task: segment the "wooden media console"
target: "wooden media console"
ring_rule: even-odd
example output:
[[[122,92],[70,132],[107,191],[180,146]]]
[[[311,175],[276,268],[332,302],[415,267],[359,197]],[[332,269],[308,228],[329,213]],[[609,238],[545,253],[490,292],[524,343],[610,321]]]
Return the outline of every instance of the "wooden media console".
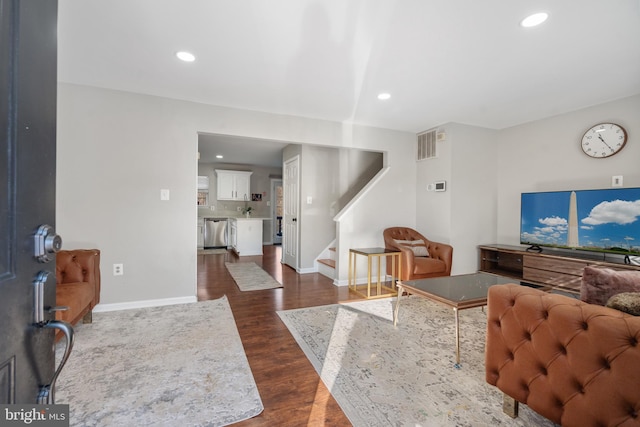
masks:
[[[557,289],[573,293],[580,293],[582,271],[585,266],[594,266],[619,270],[635,270],[640,271],[640,266],[624,264],[623,256],[608,254],[582,251],[560,250],[549,248],[543,248],[541,253],[527,251],[525,246],[496,245],[480,245],[480,264],[479,271],[492,273],[536,284],[549,285]]]

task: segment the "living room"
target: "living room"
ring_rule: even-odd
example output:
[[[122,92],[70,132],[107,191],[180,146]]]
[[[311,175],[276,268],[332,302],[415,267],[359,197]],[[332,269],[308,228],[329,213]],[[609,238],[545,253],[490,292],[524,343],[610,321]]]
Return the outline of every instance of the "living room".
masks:
[[[454,246],[453,274],[476,271],[478,262],[477,245],[485,243],[519,243],[519,194],[524,191],[602,188],[610,186],[612,176],[624,175],[624,186],[639,186],[640,180],[635,163],[639,148],[633,143],[638,125],[638,84],[632,61],[621,73],[632,79],[619,79],[605,92],[601,89],[596,102],[587,98],[583,82],[570,88],[577,101],[570,101],[561,86],[569,84],[577,53],[568,54],[562,63],[566,69],[534,74],[554,105],[534,104],[536,89],[521,87],[521,97],[496,95],[502,115],[491,114],[491,107],[475,106],[478,126],[470,125],[473,116],[445,115],[449,109],[428,105],[433,117],[421,120],[410,132],[383,128],[391,117],[378,105],[379,128],[346,121],[333,121],[219,106],[106,88],[77,67],[69,68],[77,60],[67,46],[82,49],[72,31],[93,33],[79,18],[70,22],[70,17],[87,12],[61,1],[60,8],[60,81],[58,94],[57,227],[67,247],[100,247],[103,251],[102,265],[124,264],[124,276],[105,275],[101,303],[111,307],[192,301],[195,294],[196,241],[193,232],[196,215],[194,182],[197,175],[198,133],[226,134],[302,144],[369,149],[384,152],[387,171],[378,184],[351,210],[340,228],[337,281],[346,283],[348,247],[379,246],[383,228],[400,224],[411,226]],[[606,121],[617,122],[626,128],[631,140],[622,153],[607,159],[591,159],[582,153],[578,142],[589,126]],[[438,158],[415,162],[416,132],[435,128],[447,138],[437,143]],[[116,16],[118,11],[97,2],[91,6],[107,18]],[[443,180],[448,183],[446,192],[428,192],[427,184]],[[471,81],[457,80],[460,93],[476,93]],[[194,72],[173,63],[167,65],[172,73]],[[585,13],[596,13],[597,4],[575,6]],[[549,48],[549,36],[542,32],[542,44],[531,49]],[[160,189],[170,189],[170,201],[160,201]],[[531,60],[522,58],[509,67],[520,68]],[[559,13],[565,20],[572,7],[566,4]],[[555,32],[552,20],[538,30]],[[523,44],[537,35],[528,28]],[[628,15],[621,6],[610,14]],[[586,38],[580,49],[592,49]],[[89,62],[85,65],[98,72],[95,64]],[[325,14],[342,12],[326,9]],[[598,47],[607,40],[596,40]],[[618,32],[607,37],[620,38]]]
[[[318,94],[314,83],[307,91],[292,84],[303,100],[280,99],[291,108],[266,109],[263,98],[239,106],[224,96],[244,85],[249,89],[240,98],[261,88],[260,72],[249,77],[224,67],[225,60],[215,65],[232,76],[246,76],[243,84],[214,75],[223,82],[213,89],[199,88],[192,93],[185,82],[196,76],[198,60],[191,69],[170,59],[152,69],[121,63],[121,71],[110,73],[135,77],[120,86],[95,70],[118,61],[117,49],[99,37],[85,43],[98,53],[94,56],[73,53],[78,41],[94,33],[111,34],[123,15],[145,22],[142,6],[112,6],[93,1],[89,6],[60,1],[60,80],[58,88],[56,226],[66,248],[100,248],[103,271],[101,302],[96,312],[195,302],[197,298],[196,207],[194,203],[199,133],[209,133],[336,148],[354,148],[384,152],[384,170],[374,185],[336,221],[338,262],[336,285],[346,284],[349,248],[381,246],[384,228],[401,225],[416,228],[435,241],[447,242],[455,248],[452,274],[457,275],[478,270],[478,245],[490,243],[518,244],[521,192],[610,188],[613,176],[623,177],[625,187],[640,187],[638,134],[640,130],[640,68],[637,41],[638,3],[628,1],[603,14],[598,1],[559,6],[548,25],[575,10],[581,13],[570,19],[572,31],[550,26],[555,32],[538,43],[532,30],[516,40],[537,54],[536,59],[524,58],[511,45],[488,52],[497,67],[468,65],[479,57],[476,48],[511,37],[491,32],[469,51],[462,46],[485,28],[469,19],[478,6],[450,6],[445,10],[412,4],[422,13],[452,18],[461,27],[473,28],[463,39],[440,23],[434,37],[414,38],[444,42],[449,34],[453,43],[442,50],[465,53],[450,57],[453,67],[443,67],[434,75],[418,78],[401,66],[378,69],[387,77],[375,82],[364,77],[376,74],[368,68],[385,63],[406,64],[410,54],[424,50],[420,45],[397,60],[380,60],[389,49],[372,54],[372,66],[359,53],[348,68],[356,77],[341,82],[349,87]],[[583,153],[579,142],[591,125],[614,122],[625,128],[630,140],[620,153],[610,158],[591,158]],[[375,17],[370,24],[382,24],[381,38],[397,41],[398,12],[411,26],[418,24],[406,9],[377,4],[373,11],[362,3],[361,8]],[[630,46],[622,69],[579,72],[586,52],[615,45],[615,54]],[[438,133],[437,157],[416,162],[416,133],[433,129]],[[403,91],[393,92],[388,104],[368,101],[384,86],[403,80],[413,82]],[[613,35],[591,36],[577,24],[584,18],[611,27]],[[160,69],[182,82],[171,89],[153,92],[143,82],[160,79],[160,87],[170,87],[160,77]],[[260,67],[246,57],[259,57],[259,66],[268,63],[254,46],[239,64],[242,73]],[[254,20],[269,28],[260,18],[228,5],[234,17],[252,15],[241,27]],[[322,108],[305,110],[305,95],[315,94]],[[297,25],[309,18],[303,6],[291,13]],[[355,52],[367,52],[367,42],[350,39]],[[446,191],[430,191],[434,182],[446,182]],[[308,66],[302,70],[313,80],[321,75]],[[124,274],[112,275],[113,264],[124,266]],[[499,85],[492,73],[503,79],[516,75],[515,79]],[[254,5],[257,11],[274,16],[264,5]],[[445,91],[435,90],[450,72]],[[592,88],[595,77],[605,81],[598,90]],[[88,14],[107,18],[99,23],[87,18]],[[327,102],[327,94],[335,95],[335,109]],[[511,10],[506,15],[519,18],[522,10]],[[547,55],[557,40],[563,40],[558,49]],[[282,76],[291,77],[291,68],[283,67]],[[301,179],[323,179],[316,172]],[[153,18],[146,25],[163,27]],[[433,95],[434,101],[415,102]],[[218,16],[215,27],[225,27]],[[449,107],[453,98],[458,109]],[[573,34],[565,39],[558,34]]]

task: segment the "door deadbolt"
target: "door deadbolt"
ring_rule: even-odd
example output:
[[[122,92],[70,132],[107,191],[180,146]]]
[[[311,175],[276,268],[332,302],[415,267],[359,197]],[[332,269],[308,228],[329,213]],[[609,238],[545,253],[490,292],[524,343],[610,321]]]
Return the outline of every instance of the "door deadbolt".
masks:
[[[60,236],[55,233],[53,227],[46,225],[40,225],[34,236],[34,256],[39,262],[44,263],[51,261],[53,259],[48,255],[54,254],[60,250],[62,246],[62,240]]]

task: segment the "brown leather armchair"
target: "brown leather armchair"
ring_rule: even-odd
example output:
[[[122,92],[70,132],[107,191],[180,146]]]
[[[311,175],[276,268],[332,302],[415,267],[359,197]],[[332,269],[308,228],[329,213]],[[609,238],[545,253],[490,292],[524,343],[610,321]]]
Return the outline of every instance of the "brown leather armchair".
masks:
[[[74,325],[82,319],[84,323],[92,323],[92,310],[100,301],[100,251],[96,249],[79,250],[61,250],[56,255],[56,305],[69,307],[67,311],[56,311],[56,319],[66,321]]]
[[[431,241],[415,230],[407,227],[392,227],[384,230],[383,235],[386,249],[401,251],[401,275],[400,280],[412,280],[424,278],[447,276],[451,274],[453,248],[447,244]],[[391,274],[391,266],[387,264],[387,273]],[[417,256],[423,253],[429,254],[427,256]],[[421,240],[425,243],[424,244],[416,242]],[[425,252],[422,247],[426,248]]]

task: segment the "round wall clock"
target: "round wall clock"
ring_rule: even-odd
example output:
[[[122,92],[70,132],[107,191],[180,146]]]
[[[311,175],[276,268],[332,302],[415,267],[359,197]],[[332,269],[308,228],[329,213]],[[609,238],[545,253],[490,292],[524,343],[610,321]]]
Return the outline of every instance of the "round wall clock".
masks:
[[[589,156],[595,158],[607,158],[621,151],[627,141],[627,134],[624,128],[619,125],[612,123],[600,123],[587,130],[582,138],[581,142],[582,150]]]

